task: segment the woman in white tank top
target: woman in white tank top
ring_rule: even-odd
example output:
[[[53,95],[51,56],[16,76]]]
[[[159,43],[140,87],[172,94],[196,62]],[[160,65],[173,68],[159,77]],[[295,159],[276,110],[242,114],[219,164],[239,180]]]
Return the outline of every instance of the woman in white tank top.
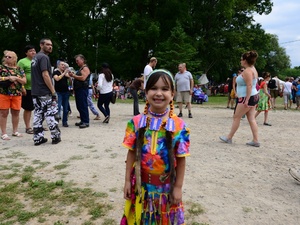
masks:
[[[227,136],[220,136],[220,139],[224,142],[230,144],[232,143],[232,139],[235,133],[239,129],[240,121],[243,115],[246,115],[252,132],[252,141],[245,143],[250,146],[258,147],[261,145],[258,141],[258,129],[257,124],[255,118],[255,107],[259,100],[259,95],[256,89],[256,85],[258,76],[256,69],[254,66],[258,55],[256,51],[250,51],[243,54],[241,58],[241,64],[245,69],[242,74],[242,75],[238,77],[236,81],[237,83],[237,89],[238,103],[235,112],[233,116],[233,121],[231,129]]]

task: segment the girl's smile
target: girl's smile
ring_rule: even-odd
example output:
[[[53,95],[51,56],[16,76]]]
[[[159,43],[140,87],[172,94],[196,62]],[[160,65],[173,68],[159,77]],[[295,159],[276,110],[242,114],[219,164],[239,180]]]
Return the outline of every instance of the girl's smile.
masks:
[[[156,113],[161,113],[165,111],[169,104],[172,100],[174,96],[174,94],[171,90],[170,85],[169,83],[165,83],[162,78],[159,78],[155,85],[150,88],[146,94],[147,99],[150,105],[152,111]]]

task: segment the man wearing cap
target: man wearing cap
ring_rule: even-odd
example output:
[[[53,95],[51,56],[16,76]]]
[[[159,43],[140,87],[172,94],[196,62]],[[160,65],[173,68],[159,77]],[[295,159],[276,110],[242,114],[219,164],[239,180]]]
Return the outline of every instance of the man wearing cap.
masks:
[[[145,88],[146,80],[148,76],[153,70],[153,67],[154,69],[157,63],[157,59],[154,57],[152,57],[147,65],[145,66],[143,74],[144,78],[144,90]]]

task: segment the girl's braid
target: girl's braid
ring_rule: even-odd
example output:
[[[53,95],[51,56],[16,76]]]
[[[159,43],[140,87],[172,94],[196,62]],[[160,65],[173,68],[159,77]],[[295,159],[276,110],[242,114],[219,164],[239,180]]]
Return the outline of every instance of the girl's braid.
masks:
[[[168,156],[170,164],[170,179],[171,183],[170,192],[171,193],[170,198],[171,201],[173,197],[172,195],[174,187],[176,174],[175,167],[175,158],[172,145],[172,132],[167,130],[166,131],[166,146],[168,150]],[[170,103],[170,107],[169,118],[172,118],[174,112],[174,108],[173,99]]]

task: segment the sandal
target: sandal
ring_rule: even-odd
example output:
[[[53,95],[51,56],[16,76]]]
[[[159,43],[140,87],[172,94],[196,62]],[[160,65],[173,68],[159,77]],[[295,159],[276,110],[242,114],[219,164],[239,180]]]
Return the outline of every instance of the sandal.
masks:
[[[47,127],[43,127],[44,132],[45,131],[48,131],[49,129]]]
[[[26,130],[25,128],[25,132],[28,134],[33,134],[34,132],[32,128],[27,128]]]
[[[3,134],[1,137],[2,140],[10,140],[9,136],[7,134]]]
[[[16,132],[12,134],[12,136],[19,137],[23,137],[23,135],[21,134],[22,133]]]

